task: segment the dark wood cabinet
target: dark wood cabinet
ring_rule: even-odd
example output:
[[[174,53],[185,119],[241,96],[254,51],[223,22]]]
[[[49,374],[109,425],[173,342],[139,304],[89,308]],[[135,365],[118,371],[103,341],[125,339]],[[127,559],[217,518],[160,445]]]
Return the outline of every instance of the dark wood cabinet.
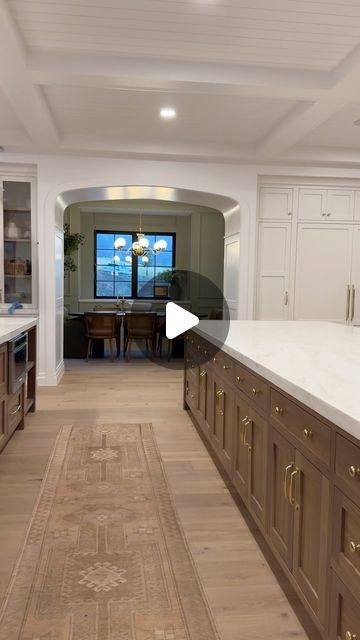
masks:
[[[223,352],[217,352],[214,346],[193,334],[187,345],[184,398],[196,424],[203,433],[263,534],[325,640],[360,640],[360,443],[318,415]]]
[[[307,601],[321,621],[325,622],[326,600],[327,566],[327,560],[329,537],[329,480],[297,450],[295,456],[295,469],[292,473],[294,478],[294,496],[293,500],[294,516],[293,572],[296,581]]]
[[[269,536],[274,548],[290,570],[292,569],[293,547],[293,530],[294,512],[292,503],[294,488],[295,456],[295,449],[289,442],[274,429],[272,429],[270,434],[269,451],[269,483],[270,493]]]
[[[8,361],[7,344],[3,344],[5,345],[0,346],[0,398],[7,394],[8,380]]]

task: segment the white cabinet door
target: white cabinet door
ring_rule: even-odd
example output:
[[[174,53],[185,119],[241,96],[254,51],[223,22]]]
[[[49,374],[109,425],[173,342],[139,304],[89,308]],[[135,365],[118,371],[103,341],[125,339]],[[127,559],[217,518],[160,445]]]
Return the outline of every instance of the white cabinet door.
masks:
[[[349,321],[356,325],[360,325],[360,225],[353,228],[353,239],[352,262],[351,284],[352,282],[351,300],[349,317]]]
[[[299,197],[298,216],[299,220],[322,220],[326,219],[327,195],[327,190],[319,188],[299,188]]]
[[[293,189],[284,187],[261,187],[259,194],[259,218],[267,220],[287,220],[291,219],[293,208]]]
[[[328,221],[353,221],[354,217],[355,192],[352,190],[341,190],[329,189],[327,192],[326,219]]]
[[[291,229],[291,224],[287,223],[267,223],[261,222],[259,226],[258,249],[258,274],[256,318],[269,320],[288,319],[288,298],[290,259]]]
[[[295,287],[295,303],[294,320],[318,320],[346,321],[347,291],[351,278],[352,225],[322,225],[298,224],[298,231]]]

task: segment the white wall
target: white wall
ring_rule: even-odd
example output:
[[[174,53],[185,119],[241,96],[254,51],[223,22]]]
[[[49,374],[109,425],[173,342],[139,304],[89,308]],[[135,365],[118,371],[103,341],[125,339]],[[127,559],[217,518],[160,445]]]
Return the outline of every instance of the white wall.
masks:
[[[68,190],[80,188],[122,185],[151,185],[159,187],[165,186],[216,194],[230,198],[239,203],[240,211],[229,212],[225,220],[225,239],[232,237],[238,242],[238,251],[232,250],[231,263],[231,278],[227,272],[224,277],[226,290],[228,281],[232,296],[237,286],[238,296],[231,313],[239,318],[249,318],[253,317],[255,270],[257,182],[259,175],[280,175],[334,177],[359,177],[359,169],[338,169],[322,167],[304,167],[209,164],[192,162],[138,160],[68,156],[57,156],[14,154],[3,153],[3,162],[30,163],[37,165],[38,181],[38,226],[40,283],[39,292],[39,381],[43,384],[56,384],[61,367],[56,349],[56,309],[58,305],[55,286],[55,249],[54,234],[55,220],[62,227],[63,207],[57,200],[58,195]],[[236,268],[238,276],[237,285],[233,275]],[[58,334],[57,343],[62,338]]]

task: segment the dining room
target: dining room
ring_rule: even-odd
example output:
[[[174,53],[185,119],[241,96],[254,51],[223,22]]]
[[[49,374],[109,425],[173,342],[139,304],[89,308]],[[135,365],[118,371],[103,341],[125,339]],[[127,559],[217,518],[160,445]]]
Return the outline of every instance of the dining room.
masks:
[[[64,213],[64,359],[84,359],[88,362],[100,358],[113,362],[141,360],[145,358],[182,362],[184,351],[183,337],[170,340],[166,337],[166,306],[170,300],[185,311],[202,318],[221,318],[223,303],[222,299],[224,252],[223,244],[224,218],[218,210],[203,206],[156,200],[107,200],[72,204]]]

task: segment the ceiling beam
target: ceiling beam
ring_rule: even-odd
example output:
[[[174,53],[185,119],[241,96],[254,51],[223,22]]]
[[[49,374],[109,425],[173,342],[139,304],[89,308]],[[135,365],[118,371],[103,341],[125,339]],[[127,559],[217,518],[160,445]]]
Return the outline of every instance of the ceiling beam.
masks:
[[[257,146],[256,151],[256,156],[265,159],[277,157],[301,141],[321,124],[325,122],[346,105],[354,99],[354,89],[358,88],[360,72],[360,45],[347,57],[345,61],[332,72],[333,85],[326,93],[311,104],[304,103],[296,106],[288,115],[263,138]]]
[[[332,87],[333,78],[330,72],[294,70],[204,63],[193,63],[140,58],[127,58],[116,56],[102,56],[67,53],[37,52],[30,52],[28,56],[28,65],[33,83],[41,85],[71,85],[114,89],[162,91],[235,95],[313,100],[318,99]]]
[[[51,148],[59,142],[59,135],[44,97],[40,88],[34,85],[29,75],[26,59],[26,52],[5,0],[0,0],[0,85],[2,90],[6,95],[13,109],[32,141],[42,148]]]

